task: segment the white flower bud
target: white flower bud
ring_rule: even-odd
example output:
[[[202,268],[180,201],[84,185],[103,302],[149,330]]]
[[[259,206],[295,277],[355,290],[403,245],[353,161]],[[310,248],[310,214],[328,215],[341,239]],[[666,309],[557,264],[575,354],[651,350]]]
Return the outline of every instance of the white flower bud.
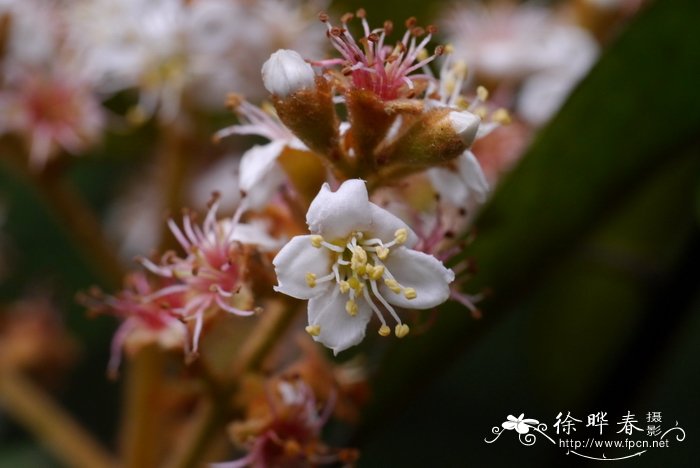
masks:
[[[281,49],[272,54],[268,60],[262,65],[262,77],[265,88],[271,93],[283,98],[297,91],[307,88],[313,88],[315,85],[315,75],[312,68],[296,51]]]
[[[449,115],[449,119],[453,129],[467,147],[471,146],[476,137],[481,120],[478,116],[470,112],[465,111],[461,112],[453,111]]]

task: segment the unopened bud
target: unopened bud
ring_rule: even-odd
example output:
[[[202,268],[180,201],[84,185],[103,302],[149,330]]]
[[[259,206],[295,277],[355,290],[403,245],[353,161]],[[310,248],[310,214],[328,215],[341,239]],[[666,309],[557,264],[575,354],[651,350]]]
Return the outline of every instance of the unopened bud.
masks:
[[[456,111],[452,111],[449,115],[449,119],[453,129],[458,134],[465,146],[470,147],[476,137],[476,136],[481,120],[477,115],[467,111],[460,112]]]
[[[265,88],[271,93],[283,98],[303,89],[313,88],[315,85],[315,74],[312,67],[297,52],[292,50],[280,49],[272,54],[268,60],[262,65],[262,77]]]

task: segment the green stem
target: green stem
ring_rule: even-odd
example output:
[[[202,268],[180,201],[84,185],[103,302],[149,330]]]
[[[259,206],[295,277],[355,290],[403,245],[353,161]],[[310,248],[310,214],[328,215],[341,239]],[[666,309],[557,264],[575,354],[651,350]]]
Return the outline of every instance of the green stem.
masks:
[[[55,403],[50,397],[19,373],[11,371],[3,371],[0,376],[0,403],[9,414],[33,433],[67,466],[82,468],[104,468],[115,467],[117,464],[113,457],[96,441],[64,410]]]
[[[164,355],[161,349],[153,345],[142,348],[130,362],[127,370],[125,388],[125,410],[122,429],[123,455],[124,465],[128,467],[153,467],[157,465],[160,443],[164,438],[162,424],[162,407],[159,403],[160,382],[162,374]]]

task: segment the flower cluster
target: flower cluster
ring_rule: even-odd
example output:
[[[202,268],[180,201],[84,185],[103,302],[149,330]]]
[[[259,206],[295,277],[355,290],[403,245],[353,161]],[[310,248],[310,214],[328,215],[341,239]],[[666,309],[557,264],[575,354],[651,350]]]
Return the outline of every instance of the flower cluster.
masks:
[[[268,391],[263,402],[252,405],[250,413],[245,421],[235,422],[230,426],[230,433],[235,444],[249,452],[243,458],[230,462],[212,464],[211,468],[223,468],[279,466],[314,466],[353,462],[358,456],[353,450],[333,450],[323,445],[320,439],[322,428],[332,414],[335,405],[333,397],[327,401],[324,408],[319,411],[316,398],[312,390],[304,381],[297,378],[286,378],[278,380],[272,391]]]
[[[123,282],[121,291],[106,293],[96,287],[78,299],[91,313],[117,318],[107,373],[115,378],[124,359],[135,364],[128,376],[124,444],[128,466],[200,466],[204,458],[233,461],[216,464],[219,468],[286,466],[353,465],[358,453],[322,442],[323,427],[332,417],[342,422],[326,433],[340,434],[361,420],[374,389],[369,379],[384,352],[394,346],[411,347],[444,316],[436,312],[446,301],[454,301],[450,313],[482,316],[477,306],[486,292],[469,293],[469,280],[478,272],[468,246],[477,234],[472,223],[504,173],[517,161],[535,129],[548,120],[597,56],[597,42],[564,14],[574,11],[508,3],[453,5],[439,22],[447,34],[414,18],[372,25],[364,9],[335,18],[326,13],[311,16],[329,0],[89,0],[0,0],[0,145],[56,214],[63,217],[77,249],[107,284]],[[0,341],[8,346],[0,361],[1,381],[68,365],[74,356],[58,353],[46,360],[53,347],[70,347],[47,304],[31,303],[0,323]],[[109,466],[119,464],[100,454],[79,431],[68,451],[66,465]],[[76,432],[62,415],[44,420],[16,391],[32,426]],[[101,141],[116,170],[90,169],[94,162],[67,157],[91,153]],[[599,0],[577,0],[578,8],[600,21],[607,14]],[[206,445],[228,426],[233,456]],[[533,420],[510,416],[503,427],[525,434]],[[614,2],[619,15],[640,0]],[[135,256],[136,267],[127,268],[123,256]],[[0,277],[9,270],[0,257]]]
[[[280,45],[298,47],[306,53],[319,53],[323,39],[308,34],[307,26],[312,17],[311,7],[286,1],[234,2],[226,0],[199,0],[188,2],[177,0],[128,0],[117,2],[109,0],[79,0],[67,3],[39,0],[27,0],[19,2],[0,2],[0,40],[2,44],[0,76],[0,134],[16,135],[26,141],[30,163],[34,170],[42,170],[50,160],[63,153],[82,154],[99,142],[105,130],[123,128],[125,122],[102,104],[118,92],[135,90],[138,97],[125,114],[127,123],[138,124],[155,115],[162,121],[187,120],[183,113],[218,110],[222,98],[231,86],[246,88],[251,96],[259,97],[264,93],[258,75],[261,62]]]

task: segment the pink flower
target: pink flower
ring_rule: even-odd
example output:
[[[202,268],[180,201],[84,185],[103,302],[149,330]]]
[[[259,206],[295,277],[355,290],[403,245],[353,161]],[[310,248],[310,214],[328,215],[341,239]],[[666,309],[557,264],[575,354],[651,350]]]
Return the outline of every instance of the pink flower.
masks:
[[[425,50],[435,31],[435,27],[429,26],[425,29],[417,26],[415,18],[411,18],[406,21],[406,30],[401,40],[392,46],[385,43],[387,37],[393,30],[393,24],[387,20],[381,28],[370,29],[364,10],[358,10],[357,17],[361,20],[364,36],[357,41],[348,30],[348,22],[356,16],[349,13],[341,18],[341,27],[332,26],[325,13],[319,17],[327,26],[327,34],[332,44],[342,54],[342,59],[333,59],[312,63],[320,66],[343,65],[342,73],[349,78],[353,87],[372,91],[383,100],[390,100],[410,96],[414,90],[416,81],[429,81],[431,76],[421,73],[412,74],[419,70],[443,52],[440,46],[433,55],[426,55]]]
[[[182,229],[172,219],[168,221],[168,226],[186,253],[186,257],[178,257],[172,252],[165,253],[159,265],[147,259],[141,259],[142,264],[153,273],[164,278],[172,279],[173,283],[152,294],[154,298],[180,294],[184,296],[183,304],[179,307],[173,308],[173,312],[186,321],[195,320],[192,347],[192,352],[196,354],[206,312],[220,310],[242,316],[249,316],[254,313],[246,275],[246,268],[250,245],[271,249],[276,247],[277,243],[258,225],[238,223],[239,210],[233,219],[216,220],[219,201],[217,197],[211,206],[201,226],[193,224],[193,214],[184,213]]]
[[[105,296],[99,291],[94,291],[88,296],[81,296],[80,301],[95,313],[108,313],[123,320],[115,333],[111,345],[111,354],[108,366],[108,374],[113,377],[117,375],[123,351],[132,354],[148,344],[155,343],[165,349],[183,348],[186,354],[189,350],[187,337],[188,333],[187,327],[173,311],[182,305],[184,298],[182,293],[175,291],[159,294],[142,271],[126,276],[124,289],[115,296]],[[167,290],[167,287],[160,290]]]
[[[80,153],[100,138],[104,123],[104,114],[99,102],[86,85],[78,80],[61,75],[43,76],[25,71],[16,77],[6,91],[0,92],[0,108],[4,109],[0,117],[0,133],[13,132],[20,134],[28,140],[30,148],[30,164],[36,169],[42,169],[50,158],[61,150],[74,154]]]

